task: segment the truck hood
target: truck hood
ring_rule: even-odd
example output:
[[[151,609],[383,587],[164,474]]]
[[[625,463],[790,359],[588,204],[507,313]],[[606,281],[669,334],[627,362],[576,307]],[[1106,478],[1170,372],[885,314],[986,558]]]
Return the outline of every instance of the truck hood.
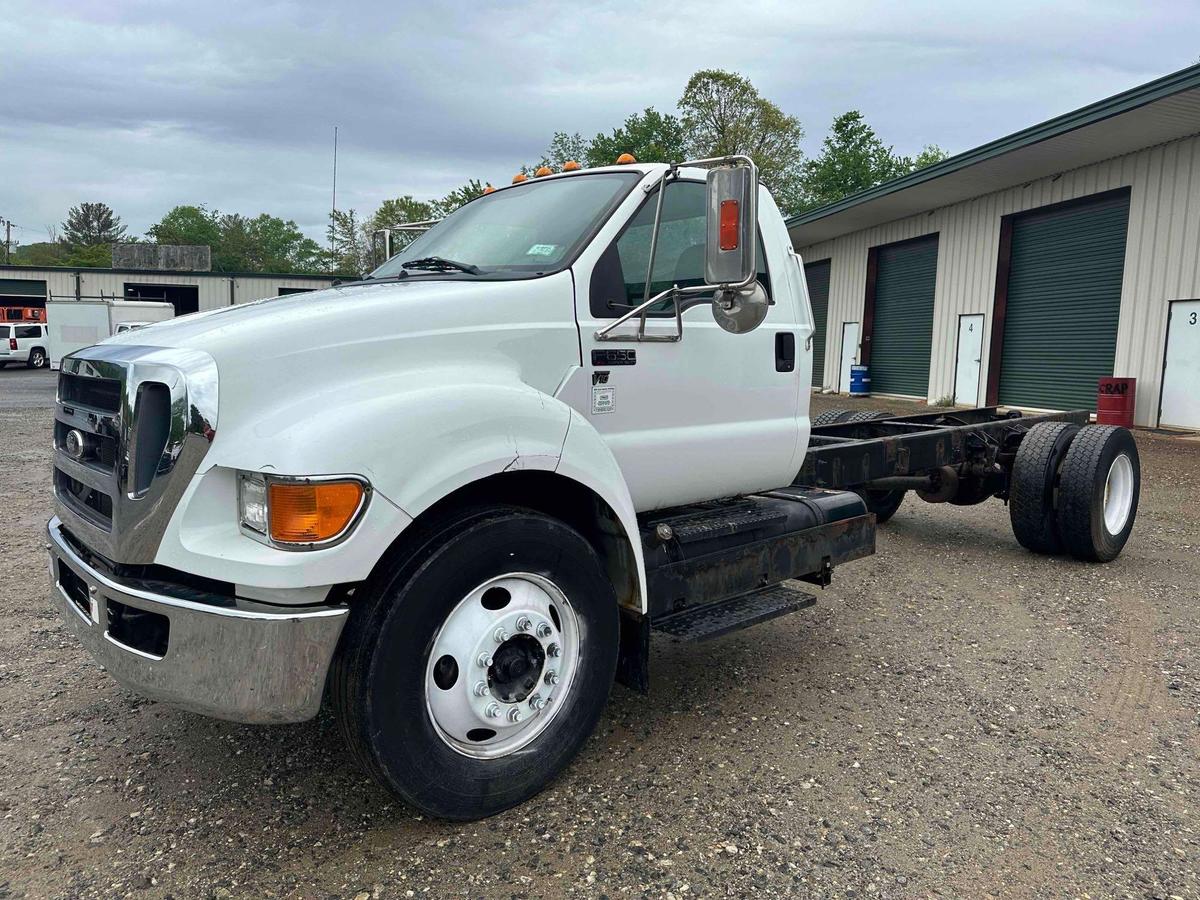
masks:
[[[111,338],[106,343],[198,349],[208,353],[218,365],[221,417],[261,414],[273,399],[294,401],[297,393],[311,398],[353,389],[354,382],[370,378],[396,378],[401,382],[412,369],[445,368],[448,378],[521,381],[545,393],[552,393],[570,366],[579,364],[578,332],[575,324],[573,279],[569,270],[549,276],[512,281],[473,281],[413,276],[409,281],[357,284],[256,301],[168,320]]]

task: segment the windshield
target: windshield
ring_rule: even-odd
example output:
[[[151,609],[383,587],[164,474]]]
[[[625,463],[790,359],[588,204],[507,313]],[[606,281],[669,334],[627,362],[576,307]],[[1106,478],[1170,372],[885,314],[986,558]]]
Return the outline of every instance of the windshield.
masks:
[[[437,258],[476,267],[484,273],[537,274],[555,271],[568,265],[578,250],[641,177],[637,172],[610,172],[540,181],[531,181],[480,197],[460,208],[373,272],[371,279],[400,274],[405,262]]]

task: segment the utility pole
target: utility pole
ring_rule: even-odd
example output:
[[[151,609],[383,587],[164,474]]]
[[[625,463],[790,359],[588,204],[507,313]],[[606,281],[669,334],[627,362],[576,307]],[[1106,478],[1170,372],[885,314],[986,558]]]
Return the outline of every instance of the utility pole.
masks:
[[[11,234],[12,222],[9,220],[5,220],[5,240],[4,244],[5,248],[5,264],[11,264]]]
[[[336,213],[336,195],[337,161],[338,127],[335,124],[333,138],[333,181],[331,215],[329,228],[330,250],[334,250],[335,221],[334,216]]]

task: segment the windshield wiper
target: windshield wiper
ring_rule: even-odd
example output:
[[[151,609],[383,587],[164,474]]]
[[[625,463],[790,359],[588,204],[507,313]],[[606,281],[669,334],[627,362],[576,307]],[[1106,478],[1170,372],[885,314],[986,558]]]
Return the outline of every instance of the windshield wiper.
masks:
[[[402,262],[401,266],[406,269],[424,269],[438,271],[446,271],[455,270],[474,275],[482,274],[482,270],[477,266],[452,260],[437,256],[432,256],[414,260]]]

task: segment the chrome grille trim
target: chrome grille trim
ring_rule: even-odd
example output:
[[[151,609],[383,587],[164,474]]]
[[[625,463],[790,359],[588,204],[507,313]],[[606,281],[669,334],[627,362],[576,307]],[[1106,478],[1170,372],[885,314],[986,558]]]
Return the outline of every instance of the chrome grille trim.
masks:
[[[216,434],[218,394],[216,364],[208,354],[198,350],[117,344],[92,346],[62,359],[62,372],[72,376],[110,379],[121,384],[119,411],[114,414],[57,397],[55,420],[86,433],[107,436],[116,443],[112,471],[70,457],[55,441],[54,467],[84,485],[108,496],[112,502],[112,517],[106,529],[95,511],[83,512],[71,498],[59,496],[56,477],[55,512],[84,543],[115,562],[152,564],[168,520]],[[165,385],[169,393],[170,424],[160,453],[157,446],[150,449],[153,477],[141,487],[135,486],[133,463],[138,452],[138,402],[142,386],[148,383]]]

